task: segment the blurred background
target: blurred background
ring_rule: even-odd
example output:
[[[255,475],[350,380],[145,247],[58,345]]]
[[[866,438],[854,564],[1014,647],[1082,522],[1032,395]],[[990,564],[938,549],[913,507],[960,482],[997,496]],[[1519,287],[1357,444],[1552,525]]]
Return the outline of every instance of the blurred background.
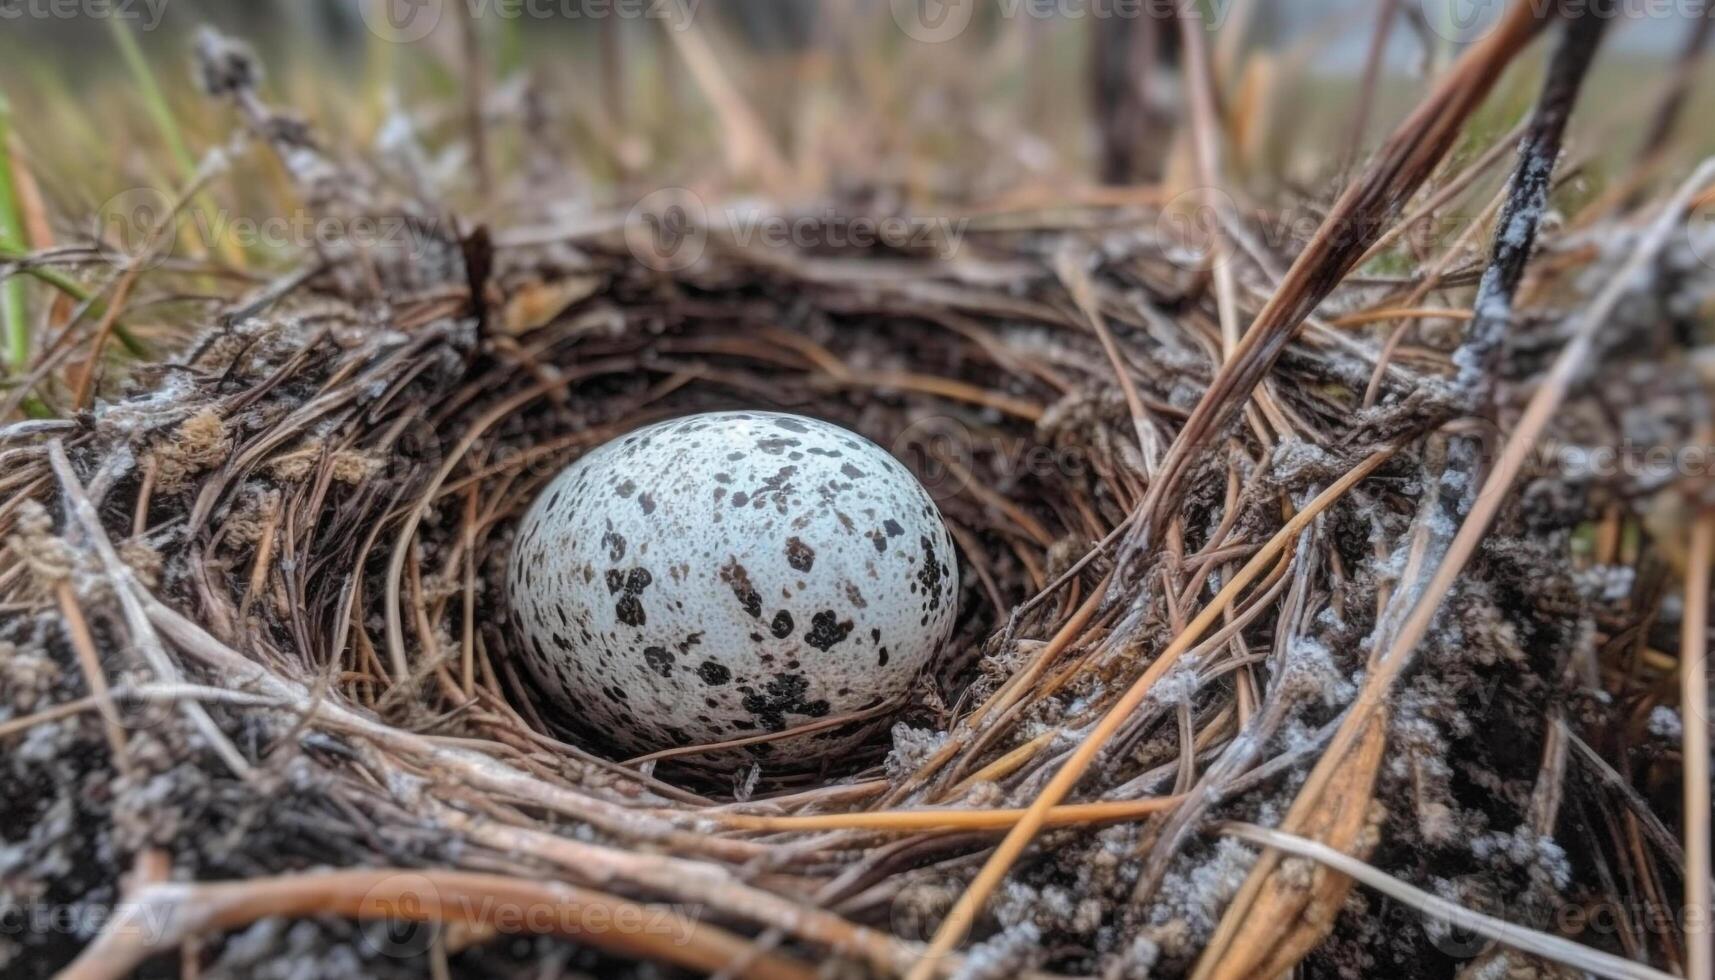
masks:
[[[1237,191],[1324,199],[1420,96],[1426,80],[1496,21],[1500,0],[628,0],[0,0],[0,90],[11,102],[12,149],[56,214],[91,214],[133,188],[181,189],[214,148],[233,145],[234,119],[196,92],[189,54],[197,31],[210,24],[253,45],[267,67],[266,98],[300,115],[329,149],[377,158],[382,174],[448,197],[447,206],[476,221],[532,220],[548,199],[558,211],[634,199],[659,185],[764,193],[780,201],[857,188],[910,201],[1008,210],[1045,199],[1075,204],[1082,188],[1187,186],[1178,17],[1193,8],[1211,33],[1211,71],[1233,113],[1225,171]],[[1628,0],[1594,73],[1571,147],[1583,168],[1563,193],[1598,195],[1611,165],[1634,159],[1650,123],[1645,114],[1698,32],[1708,32],[1707,0]],[[210,189],[234,213],[273,214],[286,180],[265,153],[221,160],[239,178]],[[1524,116],[1541,68],[1542,45],[1479,114],[1468,143],[1481,148]],[[1700,126],[1675,149],[1688,158],[1715,150],[1715,131]],[[1689,118],[1715,113],[1715,87],[1693,84]],[[489,173],[527,173],[526,184],[499,191],[484,184]],[[484,139],[464,140],[479,119]]]

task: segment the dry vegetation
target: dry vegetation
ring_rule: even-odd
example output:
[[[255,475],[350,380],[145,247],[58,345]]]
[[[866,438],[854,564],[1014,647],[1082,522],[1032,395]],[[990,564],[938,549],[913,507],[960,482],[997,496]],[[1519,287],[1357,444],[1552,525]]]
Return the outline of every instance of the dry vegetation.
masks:
[[[181,162],[173,211],[193,215],[248,160],[280,184],[279,213],[407,231],[388,241],[327,240],[269,265],[231,241],[157,230],[123,243],[81,237],[86,215],[55,213],[32,175],[44,159],[0,131],[0,294],[13,342],[0,419],[0,909],[57,910],[73,926],[0,931],[0,976],[657,976],[669,968],[726,976],[1340,976],[1710,976],[1706,626],[1715,508],[1701,468],[1577,470],[1579,451],[1709,445],[1708,354],[1715,243],[1687,233],[1690,214],[1715,202],[1715,165],[1695,166],[1679,141],[1708,23],[1689,29],[1684,63],[1645,99],[1647,138],[1594,194],[1579,111],[1607,20],[1548,17],[1519,2],[1493,33],[1444,66],[1372,151],[1373,99],[1358,98],[1349,162],[1323,154],[1321,191],[1254,175],[1271,63],[1188,20],[1179,26],[1184,105],[1102,113],[1108,170],[1136,169],[1139,132],[1161,147],[1161,179],[1110,187],[1025,173],[1010,130],[949,122],[940,150],[853,115],[790,155],[707,31],[672,32],[667,47],[722,139],[693,184],[706,202],[761,189],[756,212],[827,232],[885,218],[961,231],[905,247],[763,246],[711,221],[697,262],[663,269],[638,213],[557,201],[555,97],[524,78],[491,83],[474,29],[460,52],[464,96],[388,117],[383,153],[352,153],[276,101],[251,50],[212,31],[197,38],[198,116],[221,150]],[[512,661],[500,586],[513,523],[545,482],[586,448],[660,417],[739,405],[812,413],[865,433],[911,462],[938,496],[961,551],[964,591],[955,654],[900,713],[888,739],[837,772],[769,760],[731,779],[696,766],[697,746],[626,761],[530,691]],[[1484,143],[1474,119],[1513,89],[1529,93],[1517,126]],[[974,160],[964,194],[898,176],[903,160],[951,174],[947,159]],[[975,97],[983,65],[935,70],[948,115]],[[460,150],[457,188],[436,189],[437,174],[417,128]],[[803,70],[876,84],[872,63],[839,51]],[[623,128],[628,111],[615,84],[589,129]],[[1316,231],[1300,242],[1269,233],[1308,214]],[[644,217],[673,224],[683,193]],[[1189,258],[1182,228],[1208,233]]]

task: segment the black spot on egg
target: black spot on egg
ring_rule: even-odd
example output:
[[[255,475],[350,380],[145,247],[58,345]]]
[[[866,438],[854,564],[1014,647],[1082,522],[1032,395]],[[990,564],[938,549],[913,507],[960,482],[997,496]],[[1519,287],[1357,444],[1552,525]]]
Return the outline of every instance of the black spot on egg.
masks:
[[[799,440],[787,437],[770,437],[758,440],[755,444],[757,450],[770,455],[781,455],[789,449],[801,444]]]
[[[830,709],[826,699],[807,700],[806,696],[809,685],[804,675],[792,673],[779,673],[770,678],[762,691],[755,691],[745,694],[742,703],[744,709],[752,714],[763,727],[770,731],[780,731],[788,727],[787,714],[798,714],[813,718],[825,716]]]
[[[832,610],[824,610],[813,614],[811,628],[805,637],[805,642],[814,647],[825,652],[846,639],[853,628],[853,622],[849,619],[842,622]]]
[[[607,584],[610,594],[617,594],[618,598],[615,604],[615,615],[619,621],[629,626],[640,627],[646,623],[646,617],[641,600],[642,593],[652,582],[652,575],[646,568],[634,567],[627,572],[622,572],[618,569],[610,569],[607,574]]]
[[[623,559],[626,552],[626,539],[621,535],[612,531],[608,531],[602,536],[601,543],[603,547],[607,549],[611,561],[617,562]]]
[[[940,604],[940,585],[943,574],[943,566],[938,562],[934,546],[927,536],[919,539],[924,556],[922,564],[918,571],[918,580],[928,597],[930,610],[938,609]]]
[[[728,667],[710,660],[705,660],[697,669],[698,675],[706,685],[717,686],[727,684],[731,678],[731,672]]]
[[[671,675],[676,659],[673,653],[660,646],[651,646],[644,649],[644,658],[650,668],[663,677],[667,677]]]

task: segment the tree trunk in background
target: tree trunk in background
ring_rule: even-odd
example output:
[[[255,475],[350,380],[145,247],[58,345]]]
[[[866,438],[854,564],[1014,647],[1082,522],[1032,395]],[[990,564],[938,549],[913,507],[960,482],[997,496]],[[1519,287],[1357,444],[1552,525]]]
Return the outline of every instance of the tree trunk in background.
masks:
[[[1106,184],[1128,184],[1152,181],[1161,178],[1169,142],[1167,136],[1175,115],[1159,89],[1170,82],[1178,68],[1180,43],[1177,25],[1170,19],[1148,15],[1133,17],[1090,18],[1091,42],[1090,73],[1092,108],[1100,139],[1099,177]]]

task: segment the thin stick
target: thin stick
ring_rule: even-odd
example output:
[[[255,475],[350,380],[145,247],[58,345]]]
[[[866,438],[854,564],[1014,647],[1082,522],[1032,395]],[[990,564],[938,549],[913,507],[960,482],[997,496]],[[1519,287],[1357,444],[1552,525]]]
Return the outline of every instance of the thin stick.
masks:
[[[283,505],[277,494],[269,494],[268,498],[267,511],[257,538],[255,555],[247,588],[239,603],[238,612],[238,622],[246,622],[252,605],[266,587],[268,574],[272,565],[273,550]]]
[[[1329,320],[1329,325],[1335,327],[1351,327],[1397,319],[1436,319],[1471,320],[1475,315],[1472,311],[1460,308],[1422,307],[1389,307],[1355,312]]]
[[[1360,268],[1385,251],[1424,220],[1458,197],[1503,157],[1507,150],[1515,146],[1522,137],[1530,121],[1527,116],[1505,136],[1488,148],[1473,162],[1451,180],[1437,189],[1410,213],[1377,239],[1366,251],[1356,265]]]
[[[714,819],[733,828],[773,832],[849,829],[903,831],[941,830],[958,831],[1009,829],[1028,812],[1023,809],[926,809],[878,811],[798,816],[773,816],[738,814],[721,815]],[[1132,820],[1168,810],[1180,802],[1181,797],[1170,796],[1118,801],[1104,801],[1058,806],[1048,812],[1043,825],[1052,827]]]
[[[430,869],[382,868],[301,873],[239,881],[188,885],[174,882],[151,883],[137,890],[91,944],[57,976],[57,980],[114,980],[127,975],[149,955],[205,933],[246,926],[265,917],[338,915],[365,920],[407,920],[564,935],[614,953],[643,957],[707,971],[716,969],[748,950],[748,941],[722,929],[696,922],[667,906],[638,904],[609,894],[554,881],[541,882],[497,874]],[[812,980],[816,973],[800,962],[765,952],[751,963],[752,976],[789,980]]]
[[[1198,177],[1203,206],[1218,214],[1224,210],[1227,199],[1220,186],[1221,164],[1219,129],[1214,89],[1216,82],[1208,67],[1204,22],[1196,6],[1189,5],[1182,12],[1177,24],[1183,48],[1183,71],[1190,104],[1192,154]],[[1216,235],[1207,262],[1215,280],[1223,359],[1230,359],[1238,347],[1240,328],[1237,315],[1235,281],[1228,259],[1230,248],[1223,235]]]
[[[1052,729],[1048,729],[963,779],[943,795],[947,799],[957,799],[978,783],[985,782],[996,782],[1019,769],[1057,736],[1057,732]]]
[[[181,678],[150,623],[139,594],[146,594],[130,569],[119,557],[106,533],[93,504],[78,480],[60,440],[54,438],[48,445],[49,460],[66,496],[70,513],[82,526],[114,587],[125,621],[143,658],[161,681],[174,683]],[[201,705],[195,702],[184,702],[180,707],[193,725],[232,772],[241,777],[248,776],[250,766]]]
[[[776,732],[768,732],[722,741],[669,748],[624,760],[622,765],[631,768],[666,759],[697,755],[790,738],[869,719],[897,711],[902,705],[896,700],[883,702],[869,708],[836,716],[826,717]]]
[[[663,31],[720,119],[725,138],[728,164],[736,174],[755,176],[765,184],[779,189],[791,186],[791,169],[756,111],[732,81],[701,26],[695,22],[683,0],[673,0],[674,16],[662,21]]]
[[[0,722],[0,739],[6,739],[37,725],[72,716],[92,708],[101,709],[104,702],[103,698],[92,695],[53,705],[31,714]]]
[[[1459,360],[1458,386],[1464,391],[1476,395],[1479,406],[1487,399],[1478,394],[1487,384],[1489,362],[1498,350],[1510,319],[1512,300],[1532,252],[1567,126],[1609,19],[1605,17],[1584,15],[1570,22],[1554,54],[1527,131],[1520,144],[1519,157],[1498,222],[1491,257],[1478,292],[1474,319],[1468,329]]]
[[[1701,934],[1695,924],[1687,927],[1686,980],[1712,980],[1715,976],[1715,952],[1712,948],[1711,899],[1709,728],[1707,673],[1706,665],[1711,562],[1715,560],[1715,508],[1702,510],[1693,526],[1685,588],[1680,664],[1683,741],[1685,869],[1684,899],[1688,924],[1701,923]]]
[[[1353,115],[1344,161],[1340,170],[1342,175],[1349,174],[1358,159],[1372,114],[1377,84],[1384,55],[1398,9],[1398,0],[1382,0],[1377,5],[1377,18],[1361,77],[1358,106]]]
[[[116,700],[169,701],[191,699],[243,706],[283,706],[277,699],[202,685],[183,683],[152,683],[133,687],[108,688],[108,697]],[[0,739],[11,737],[36,725],[75,715],[87,710],[101,710],[103,698],[92,695],[53,705],[32,714],[0,723]]]
[[[974,730],[979,726],[983,718],[992,711],[1003,711],[1008,708],[1032,686],[1055,658],[1080,636],[1098,609],[1105,594],[1108,580],[1105,576],[1067,621],[1033,657],[1030,663],[1016,673],[990,698],[977,707],[965,722]]]
[[[472,160],[479,191],[486,196],[494,184],[484,111],[486,69],[476,6],[459,3],[461,14],[458,19],[464,68],[464,108],[466,129],[471,146]]]
[[[1230,823],[1220,826],[1220,833],[1321,863],[1423,913],[1527,953],[1592,973],[1621,980],[1673,980],[1671,975],[1613,954],[1608,954],[1556,936],[1519,926],[1498,918],[1476,912],[1405,883],[1368,864],[1327,845],[1289,833],[1242,823]]]
[[[81,669],[97,707],[117,768],[128,768],[128,748],[125,733],[113,703],[113,699],[90,632],[70,579],[62,579],[55,583],[55,593]]]
[[[475,576],[476,528],[478,488],[473,485],[467,493],[462,554],[463,571],[461,641],[461,662],[462,690],[467,701],[475,696],[475,599],[476,593]]]
[[[1114,372],[1126,402],[1137,437],[1146,476],[1152,474],[1160,456],[1161,448],[1133,379],[1131,369],[1114,339],[1102,315],[1090,277],[1077,263],[1076,252],[1063,248],[1056,256],[1055,270],[1062,283],[1071,294],[1075,304],[1097,336]]]
[[[392,669],[398,678],[410,677],[410,670],[405,658],[404,632],[401,617],[401,581],[406,558],[417,528],[433,501],[439,488],[475,442],[490,427],[513,412],[553,389],[574,382],[573,378],[562,378],[531,387],[496,406],[474,423],[431,479],[430,483],[408,512],[392,552],[385,582],[385,629]]]

